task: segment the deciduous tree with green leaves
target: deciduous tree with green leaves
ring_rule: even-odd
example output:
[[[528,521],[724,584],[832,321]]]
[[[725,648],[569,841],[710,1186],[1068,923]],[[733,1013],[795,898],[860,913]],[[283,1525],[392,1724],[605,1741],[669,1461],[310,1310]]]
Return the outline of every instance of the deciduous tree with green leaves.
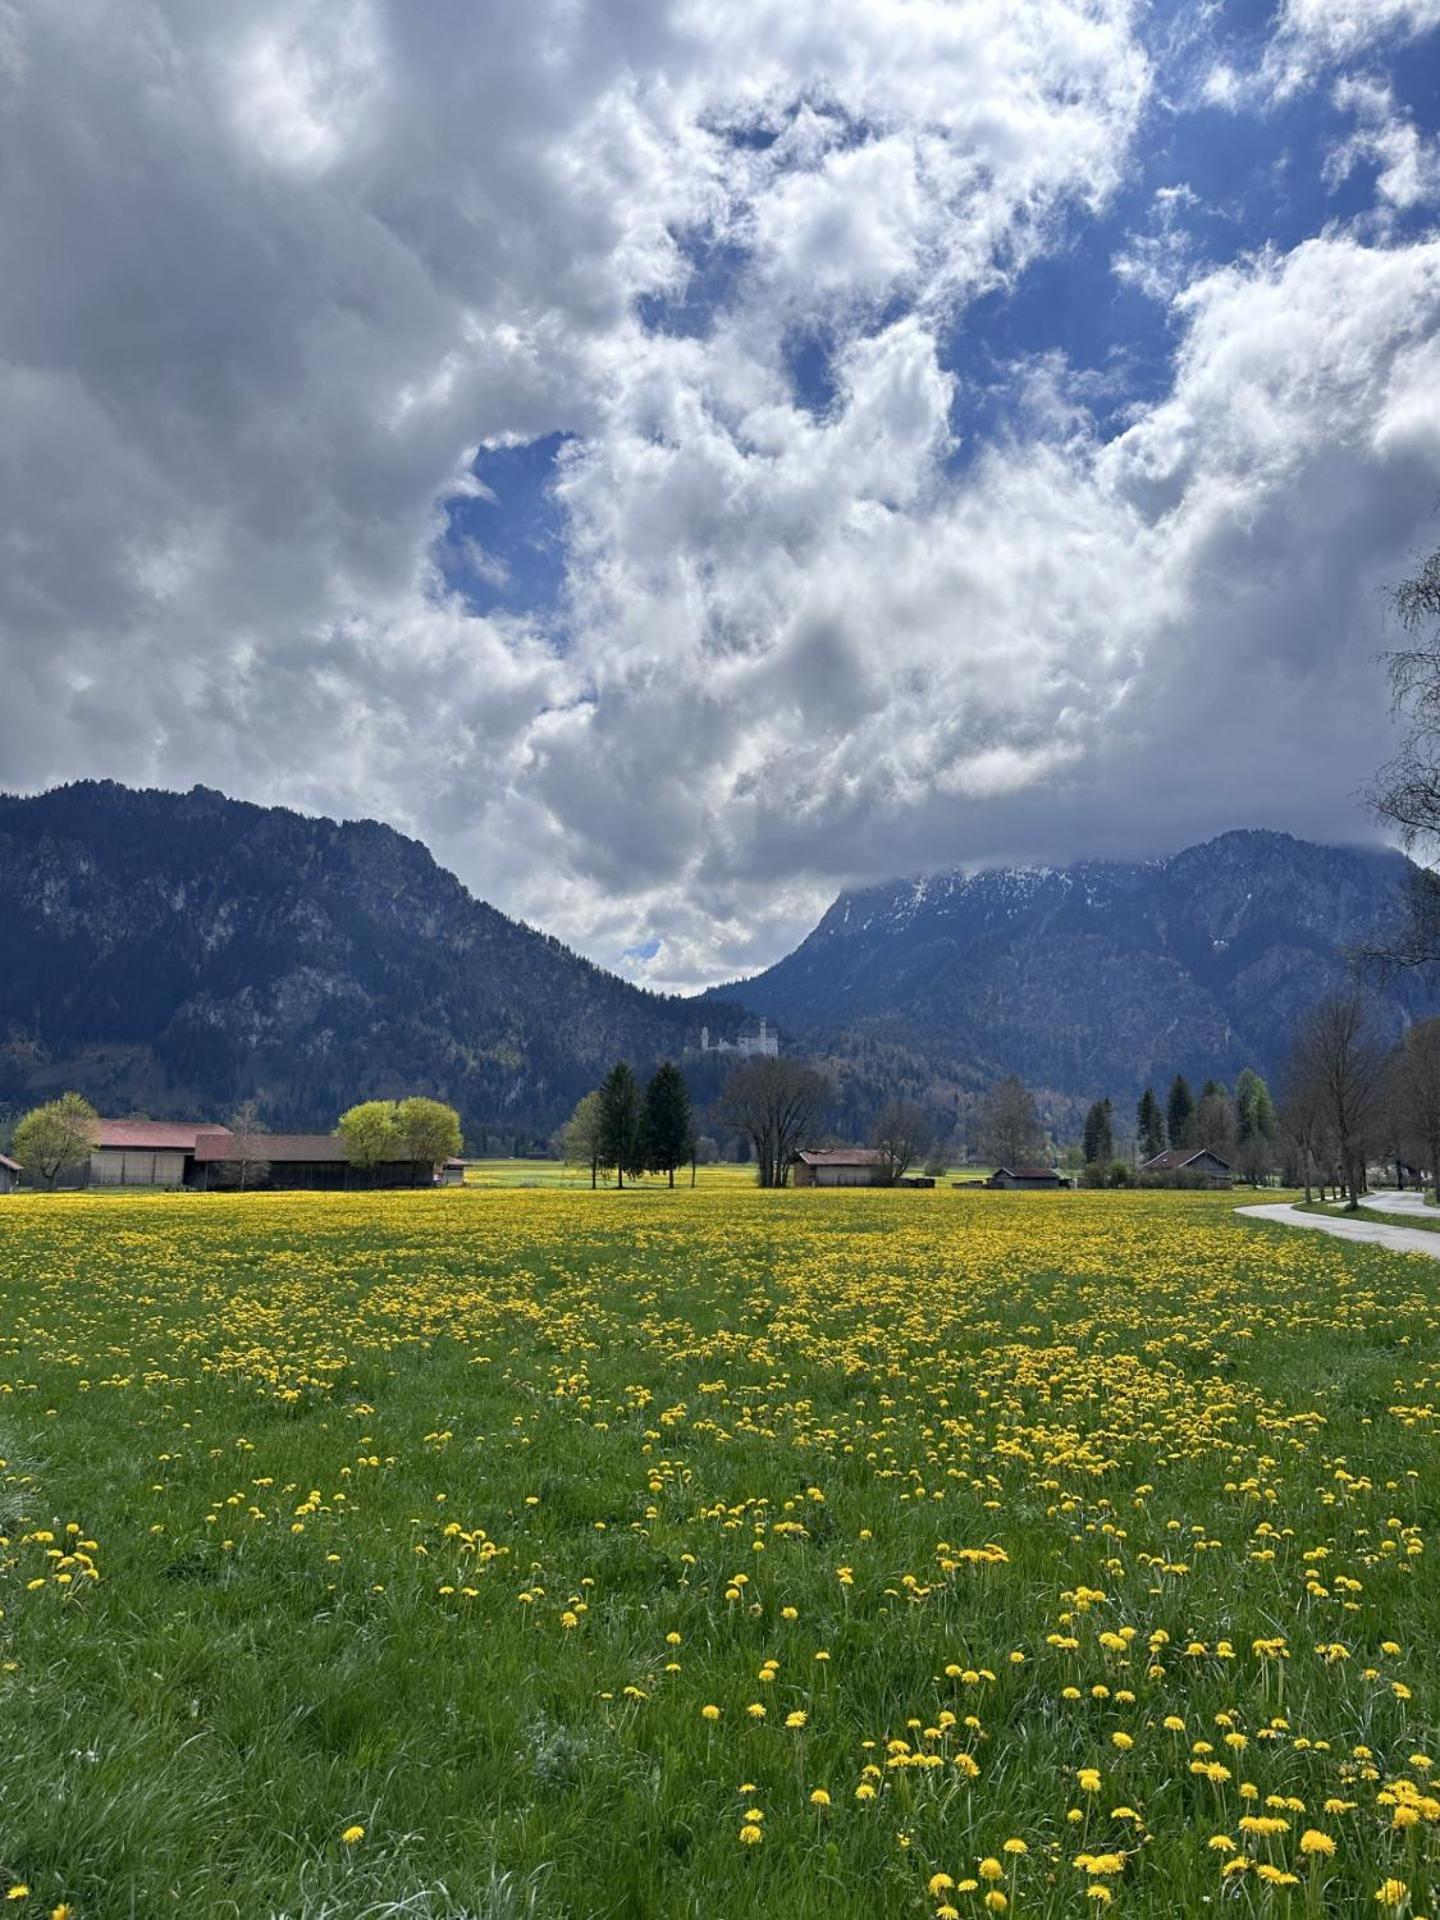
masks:
[[[601,1166],[602,1120],[601,1098],[598,1090],[592,1090],[579,1101],[563,1131],[563,1150],[567,1164],[589,1165],[592,1189],[596,1189]]]
[[[437,1168],[461,1152],[462,1134],[459,1116],[454,1108],[435,1099],[422,1096],[411,1096],[397,1103],[394,1114],[394,1132],[400,1147],[400,1157],[410,1162],[414,1176],[424,1168],[432,1179]]]
[[[399,1160],[402,1155],[396,1130],[394,1103],[382,1099],[357,1103],[340,1116],[336,1130],[345,1145],[350,1163],[358,1169],[371,1172],[379,1165]]]
[[[38,1175],[52,1191],[62,1169],[87,1158],[99,1140],[99,1119],[93,1107],[79,1094],[71,1091],[27,1113],[15,1127],[12,1154],[23,1168]]]

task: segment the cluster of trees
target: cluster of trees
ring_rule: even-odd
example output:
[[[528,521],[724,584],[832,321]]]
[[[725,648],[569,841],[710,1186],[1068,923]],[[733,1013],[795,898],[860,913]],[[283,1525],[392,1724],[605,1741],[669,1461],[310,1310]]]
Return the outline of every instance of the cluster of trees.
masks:
[[[1134,1136],[1135,1156],[1141,1165],[1170,1149],[1209,1149],[1255,1185],[1277,1172],[1281,1162],[1280,1121],[1269,1089],[1261,1074],[1247,1067],[1240,1075],[1233,1091],[1215,1079],[1207,1081],[1197,1099],[1184,1075],[1174,1077],[1163,1108],[1153,1089],[1146,1088],[1137,1105]],[[1086,1116],[1082,1154],[1089,1184],[1116,1184],[1116,1167],[1125,1163],[1117,1156],[1112,1102],[1107,1099],[1094,1103]]]
[[[345,1145],[351,1165],[371,1171],[383,1165],[409,1165],[416,1183],[422,1171],[429,1174],[462,1151],[462,1135],[458,1112],[448,1104],[423,1096],[412,1096],[399,1101],[373,1100],[354,1105],[341,1115],[335,1130]]]
[[[643,1091],[629,1065],[621,1060],[609,1071],[600,1087],[583,1096],[563,1131],[564,1156],[569,1163],[589,1166],[592,1188],[598,1185],[601,1174],[614,1175],[618,1187],[648,1172],[665,1174],[672,1189],[677,1169],[689,1164],[693,1185],[695,1167],[701,1157],[701,1140],[696,1131],[691,1093],[682,1071],[670,1061],[660,1064]],[[714,1141],[706,1142],[707,1158],[715,1157]]]
[[[612,1069],[601,1086],[582,1099],[563,1133],[563,1154],[569,1163],[590,1166],[592,1187],[613,1176],[618,1186],[645,1173],[664,1173],[673,1187],[677,1170],[689,1164],[693,1184],[696,1166],[719,1159],[716,1140],[697,1133],[693,1102],[685,1077],[671,1062],[662,1064],[642,1091],[630,1068],[622,1062]],[[714,1107],[716,1122],[749,1143],[759,1185],[769,1188],[787,1187],[799,1149],[816,1141],[833,1091],[824,1073],[791,1058],[764,1057],[749,1060],[731,1072]],[[928,1117],[917,1102],[895,1099],[880,1111],[870,1135],[882,1158],[885,1179],[894,1184],[926,1156],[933,1138]]]

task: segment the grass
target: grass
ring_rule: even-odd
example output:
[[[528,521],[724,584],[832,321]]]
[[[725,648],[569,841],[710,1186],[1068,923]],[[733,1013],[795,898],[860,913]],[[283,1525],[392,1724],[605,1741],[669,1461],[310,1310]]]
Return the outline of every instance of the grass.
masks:
[[[465,1185],[488,1188],[543,1188],[549,1190],[589,1190],[591,1183],[588,1169],[549,1160],[513,1158],[475,1159],[467,1163]],[[721,1163],[697,1169],[696,1188],[750,1188],[755,1184],[755,1166]],[[987,1168],[954,1168],[937,1178],[937,1184],[948,1184],[951,1180],[982,1181],[993,1169]],[[661,1176],[648,1176],[635,1184],[642,1190],[664,1187],[666,1183]],[[690,1186],[689,1168],[677,1173],[677,1185]]]
[[[0,1205],[0,1722],[0,1893],[23,1886],[15,1910],[97,1920],[136,1916],[744,1916],[755,1919],[1011,1913],[1430,1913],[1440,1604],[1425,1552],[1436,1520],[1437,1285],[1431,1262],[1234,1221],[1232,1195],[761,1192],[720,1184],[689,1191],[13,1198]]]

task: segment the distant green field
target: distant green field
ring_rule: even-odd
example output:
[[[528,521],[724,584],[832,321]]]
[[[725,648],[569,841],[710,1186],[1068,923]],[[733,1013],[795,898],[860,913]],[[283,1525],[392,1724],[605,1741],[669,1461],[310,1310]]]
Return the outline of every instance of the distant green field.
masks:
[[[523,1188],[568,1189],[589,1188],[589,1169],[546,1160],[513,1158],[499,1158],[468,1161],[465,1185],[486,1188]],[[738,1165],[727,1163],[698,1168],[697,1186],[710,1188],[755,1185],[754,1164]],[[937,1178],[937,1185],[954,1180],[983,1180],[989,1176],[990,1168],[956,1168]],[[651,1176],[635,1184],[644,1187],[661,1187],[666,1184],[662,1176]],[[677,1185],[690,1185],[689,1169],[677,1174]]]

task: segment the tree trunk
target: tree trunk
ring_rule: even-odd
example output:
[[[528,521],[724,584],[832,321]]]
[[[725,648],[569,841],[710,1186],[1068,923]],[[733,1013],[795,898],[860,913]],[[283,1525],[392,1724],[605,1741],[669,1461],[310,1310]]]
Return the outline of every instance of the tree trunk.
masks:
[[[675,1183],[675,1170],[673,1164],[668,1171],[668,1180],[669,1188],[673,1191]]]

